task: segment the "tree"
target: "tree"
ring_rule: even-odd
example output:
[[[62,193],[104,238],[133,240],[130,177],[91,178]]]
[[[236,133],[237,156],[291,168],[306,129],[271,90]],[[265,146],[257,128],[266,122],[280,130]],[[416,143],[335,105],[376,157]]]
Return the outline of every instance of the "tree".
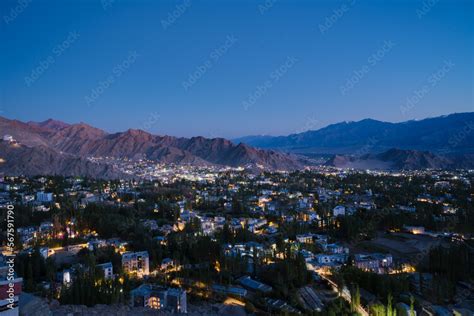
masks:
[[[387,316],[395,316],[395,312],[396,313],[392,308],[392,304],[393,298],[391,293],[389,293],[387,299]]]
[[[359,285],[356,285],[356,286],[352,288],[351,295],[351,302],[350,304],[352,313],[353,312],[357,312],[358,309],[360,305],[360,290]]]
[[[386,316],[386,310],[384,305],[382,304],[374,304],[370,306],[370,310],[372,315],[377,316]]]
[[[410,315],[408,316],[415,316],[414,305],[415,299],[413,295],[411,295],[410,298]]]

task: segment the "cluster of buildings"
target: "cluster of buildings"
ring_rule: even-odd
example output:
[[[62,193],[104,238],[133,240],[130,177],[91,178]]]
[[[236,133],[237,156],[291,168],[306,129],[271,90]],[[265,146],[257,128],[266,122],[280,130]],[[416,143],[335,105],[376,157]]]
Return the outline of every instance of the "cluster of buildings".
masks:
[[[112,165],[123,173],[131,176],[150,180],[157,180],[163,183],[172,183],[183,180],[202,182],[206,183],[210,182],[214,182],[219,175],[219,173],[231,170],[244,170],[241,168],[219,167],[209,165],[211,166],[203,166],[185,165],[165,164],[143,158],[143,159],[134,160],[126,158],[106,157],[89,157],[88,159],[93,162],[98,162]]]
[[[132,307],[145,307],[154,310],[168,311],[174,313],[187,313],[187,294],[183,289],[175,288],[167,288],[149,284],[143,284],[130,292]]]
[[[10,177],[0,180],[0,205],[17,204],[28,207],[46,217],[53,210],[60,210],[66,207],[61,201],[70,200],[75,210],[82,210],[89,204],[102,204],[111,206],[134,207],[141,202],[150,215],[140,220],[140,224],[159,246],[167,247],[170,234],[183,232],[187,225],[199,225],[197,235],[213,238],[225,229],[235,236],[238,232],[243,231],[259,241],[235,242],[221,245],[224,256],[239,257],[247,262],[245,273],[229,285],[211,284],[212,292],[243,298],[249,297],[248,293],[257,292],[267,295],[273,291],[273,287],[254,277],[254,260],[268,257],[283,258],[276,245],[276,241],[281,239],[304,258],[307,269],[315,276],[327,276],[331,270],[350,264],[362,270],[381,274],[392,273],[397,260],[389,253],[371,252],[361,253],[349,244],[328,234],[326,228],[334,225],[337,221],[361,212],[378,212],[381,194],[374,189],[338,184],[351,175],[351,171],[321,170],[319,174],[303,181],[290,173],[252,174],[237,168],[202,167],[161,165],[147,160],[133,161],[105,157],[92,159],[111,159],[126,173],[137,176],[138,180],[104,181],[92,187],[79,178],[65,178],[63,191],[58,193],[51,179],[43,177],[32,178]],[[187,312],[186,293],[183,289],[165,288],[146,283],[150,276],[177,271],[180,267],[170,258],[165,258],[156,266],[152,266],[149,251],[130,250],[129,244],[119,236],[103,240],[93,229],[79,229],[75,218],[70,216],[65,223],[59,223],[51,218],[36,225],[15,228],[17,236],[25,252],[32,251],[33,246],[38,245],[42,257],[74,257],[83,249],[95,250],[104,247],[112,247],[121,257],[121,269],[130,276],[142,280],[143,284],[131,292],[131,305],[183,313]],[[465,174],[451,181],[448,176],[441,175],[431,187],[417,197],[416,201],[395,203],[391,207],[408,214],[418,212],[415,204],[426,203],[442,207],[442,216],[455,216],[459,209],[455,198],[449,192],[453,181],[468,181]],[[175,220],[156,216],[162,213],[156,201],[150,202],[141,190],[142,186],[155,187],[164,184],[171,185],[183,180],[190,181],[192,189],[190,194],[175,196],[169,202],[177,211]],[[75,268],[71,267],[57,272],[57,281],[66,286],[74,282]],[[316,311],[322,305],[310,289],[306,289],[299,294],[305,297],[305,303]],[[112,262],[103,262],[97,265],[107,280],[117,277]],[[292,307],[282,300],[271,299],[267,301],[269,308],[292,311]],[[80,240],[64,247],[47,246],[44,241],[65,239]],[[420,226],[405,226],[404,230],[412,234],[425,235],[435,234]],[[287,227],[296,227],[299,232],[288,237]],[[377,185],[381,187],[388,185],[377,179]],[[397,176],[410,177],[416,175],[407,173]],[[323,177],[331,177],[331,181],[323,182]],[[0,286],[4,285],[2,280],[0,272]]]

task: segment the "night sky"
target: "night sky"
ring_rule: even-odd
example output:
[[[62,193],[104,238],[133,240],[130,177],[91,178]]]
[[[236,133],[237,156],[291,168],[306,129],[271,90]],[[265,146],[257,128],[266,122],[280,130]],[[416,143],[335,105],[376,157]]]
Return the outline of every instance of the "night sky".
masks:
[[[52,118],[74,123],[82,121],[111,132],[139,128],[155,133],[179,136],[234,137],[259,134],[281,135],[321,128],[332,123],[370,118],[395,122],[474,110],[473,56],[474,50],[473,1],[299,1],[295,0],[239,1],[151,1],[91,0],[77,1],[0,1],[1,56],[0,61],[0,115],[25,121]]]

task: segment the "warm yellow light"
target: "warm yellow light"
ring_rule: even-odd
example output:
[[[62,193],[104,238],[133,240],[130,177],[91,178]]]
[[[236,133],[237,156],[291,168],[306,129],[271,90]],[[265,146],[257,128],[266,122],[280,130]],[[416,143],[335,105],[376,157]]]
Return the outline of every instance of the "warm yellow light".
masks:
[[[157,297],[150,297],[148,303],[149,307],[153,309],[160,309],[160,299]]]
[[[224,302],[225,305],[243,306],[245,306],[245,302],[243,302],[234,298],[229,297],[228,296]]]

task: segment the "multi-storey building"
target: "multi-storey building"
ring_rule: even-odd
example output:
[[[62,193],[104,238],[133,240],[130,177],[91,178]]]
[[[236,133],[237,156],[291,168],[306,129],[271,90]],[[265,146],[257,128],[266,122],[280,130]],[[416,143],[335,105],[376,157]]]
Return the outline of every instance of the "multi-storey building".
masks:
[[[147,251],[140,252],[125,252],[122,256],[122,266],[125,272],[129,274],[135,274],[139,277],[141,277],[149,275],[149,255]]]
[[[354,265],[360,269],[367,271],[372,271],[376,273],[383,273],[387,271],[391,267],[393,263],[393,258],[391,254],[372,253],[374,254],[359,254],[355,255],[354,261]]]
[[[130,292],[131,300],[131,305],[134,307],[143,307],[158,310],[166,310],[175,313],[187,313],[187,299],[185,290],[174,288],[166,288],[150,284],[143,284]]]
[[[111,262],[106,262],[108,263],[98,264],[97,267],[99,268],[103,271],[104,275],[104,277],[106,280],[114,278],[113,277],[113,266]]]

